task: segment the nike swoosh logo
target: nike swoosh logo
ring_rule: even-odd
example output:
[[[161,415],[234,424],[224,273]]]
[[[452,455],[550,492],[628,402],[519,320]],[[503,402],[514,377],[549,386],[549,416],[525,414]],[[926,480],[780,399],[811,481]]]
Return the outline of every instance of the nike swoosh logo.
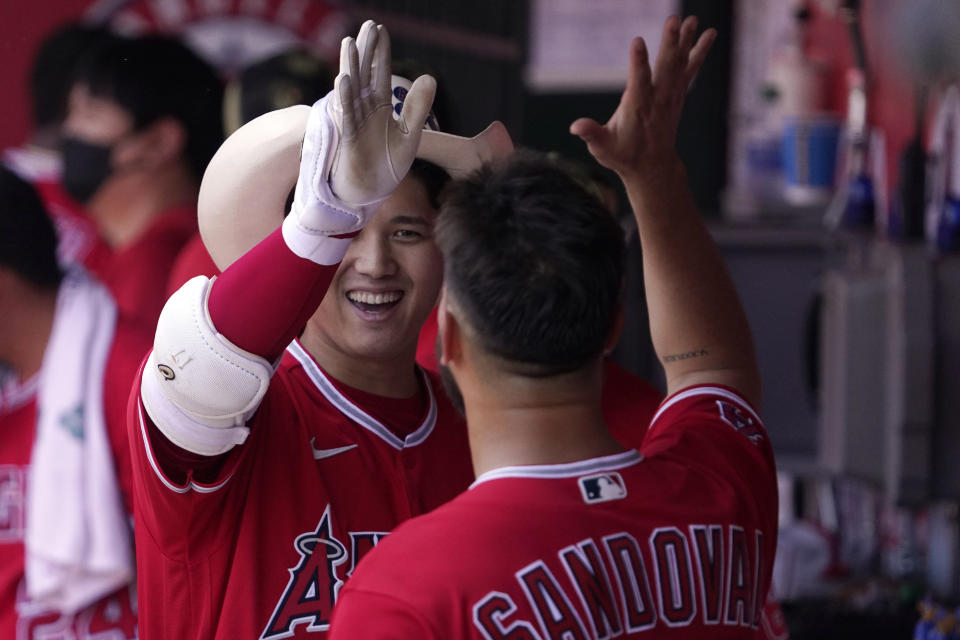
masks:
[[[314,459],[318,460],[332,457],[358,447],[358,444],[349,445],[341,447],[329,449],[319,449],[314,446],[314,438],[311,438],[310,444]]]

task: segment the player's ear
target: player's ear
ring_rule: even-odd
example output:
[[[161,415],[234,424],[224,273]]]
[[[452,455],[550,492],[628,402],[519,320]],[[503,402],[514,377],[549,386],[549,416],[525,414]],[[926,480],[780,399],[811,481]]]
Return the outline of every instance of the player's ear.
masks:
[[[605,343],[604,352],[604,356],[609,356],[613,351],[621,336],[625,320],[623,304],[618,304],[615,312],[615,316]]]
[[[441,290],[438,306],[437,318],[438,322],[438,338],[440,345],[439,363],[444,366],[449,366],[451,360],[458,360],[461,355],[461,329],[456,319],[449,309],[446,287],[444,286]]]
[[[117,152],[129,157],[117,157],[117,163],[121,166],[130,163],[134,163],[142,168],[151,169],[162,166],[182,156],[186,146],[186,132],[182,124],[172,117],[162,117],[145,128],[136,139],[136,143],[119,148]]]

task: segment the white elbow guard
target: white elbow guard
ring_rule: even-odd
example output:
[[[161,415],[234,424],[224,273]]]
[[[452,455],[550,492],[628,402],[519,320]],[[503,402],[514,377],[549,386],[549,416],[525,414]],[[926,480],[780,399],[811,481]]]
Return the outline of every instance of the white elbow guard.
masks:
[[[143,375],[141,395],[146,411],[157,428],[172,442],[183,449],[203,455],[218,455],[243,442],[249,433],[245,424],[258,407],[266,392],[274,369],[266,359],[240,349],[218,333],[209,316],[207,303],[212,281],[202,275],[190,280],[169,298],[159,318],[153,350],[148,359]]]

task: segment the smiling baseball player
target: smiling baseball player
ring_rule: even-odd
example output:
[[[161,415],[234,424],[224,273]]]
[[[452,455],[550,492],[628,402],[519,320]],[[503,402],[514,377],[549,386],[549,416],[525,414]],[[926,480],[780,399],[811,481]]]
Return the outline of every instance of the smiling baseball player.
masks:
[[[434,79],[423,75],[410,86],[397,118],[393,113],[388,32],[367,21],[356,40],[345,38],[334,91],[311,108],[295,107],[256,119],[228,140],[208,167],[200,195],[200,229],[222,275],[192,278],[169,299],[161,315],[152,352],[144,364],[131,404],[141,638],[317,638],[325,635],[339,591],[360,559],[400,522],[442,504],[467,486],[473,477],[463,423],[440,390],[437,378],[414,365],[418,329],[436,301],[442,275],[441,258],[431,238],[437,191],[447,177],[442,169],[414,158],[463,142],[441,136],[426,146],[420,136],[435,92]],[[282,218],[291,172],[299,172],[291,212]]]

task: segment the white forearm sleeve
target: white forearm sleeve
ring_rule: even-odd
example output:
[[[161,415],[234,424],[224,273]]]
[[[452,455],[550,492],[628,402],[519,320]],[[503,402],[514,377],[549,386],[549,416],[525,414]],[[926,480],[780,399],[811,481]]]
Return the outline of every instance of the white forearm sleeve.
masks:
[[[143,375],[141,395],[145,409],[155,425],[171,442],[184,449],[202,455],[218,455],[243,442],[249,432],[245,424],[256,410],[265,395],[274,369],[266,359],[240,349],[218,333],[209,316],[207,302],[213,280],[198,276],[189,281],[170,297],[160,315],[153,350],[148,359]]]

